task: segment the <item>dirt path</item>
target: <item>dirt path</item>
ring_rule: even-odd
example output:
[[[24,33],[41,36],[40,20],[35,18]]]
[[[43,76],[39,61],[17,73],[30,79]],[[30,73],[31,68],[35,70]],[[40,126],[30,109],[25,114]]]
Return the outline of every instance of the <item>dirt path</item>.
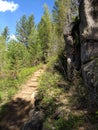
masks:
[[[42,67],[42,68],[35,72],[27,82],[22,86],[22,90],[17,94],[14,96],[12,100],[8,103],[6,108],[7,108],[5,113],[4,113],[3,117],[0,117],[0,130],[21,130],[22,127],[24,123],[25,122],[27,121],[29,117],[29,113],[32,108],[34,104],[34,98],[36,91],[37,93],[38,79],[44,71],[45,70],[45,66]]]

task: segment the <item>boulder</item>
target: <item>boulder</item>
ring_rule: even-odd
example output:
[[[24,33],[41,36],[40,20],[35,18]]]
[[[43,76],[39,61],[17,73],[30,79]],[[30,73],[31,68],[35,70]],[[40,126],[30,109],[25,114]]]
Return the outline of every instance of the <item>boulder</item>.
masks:
[[[42,130],[43,126],[43,123],[44,115],[42,111],[34,111],[36,110],[33,111],[30,113],[31,119],[25,123],[22,130]]]

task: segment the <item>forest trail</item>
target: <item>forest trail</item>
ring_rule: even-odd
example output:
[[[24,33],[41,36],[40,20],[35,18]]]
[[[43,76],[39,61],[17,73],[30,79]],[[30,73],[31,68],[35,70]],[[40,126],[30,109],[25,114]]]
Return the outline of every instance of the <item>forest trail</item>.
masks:
[[[17,93],[7,105],[6,110],[3,115],[3,117],[0,117],[0,130],[21,130],[23,126],[24,122],[26,122],[29,118],[29,113],[32,108],[34,105],[34,97],[37,91],[38,82],[39,82],[38,80],[41,75],[45,70],[45,66],[43,66],[43,67],[35,72],[27,82],[23,85],[22,84],[22,89]]]

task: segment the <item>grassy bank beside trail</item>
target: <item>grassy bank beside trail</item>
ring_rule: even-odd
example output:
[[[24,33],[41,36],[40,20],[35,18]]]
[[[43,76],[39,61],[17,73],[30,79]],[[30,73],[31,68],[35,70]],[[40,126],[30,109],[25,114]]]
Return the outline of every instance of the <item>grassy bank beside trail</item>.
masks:
[[[46,71],[42,76],[40,80],[40,83],[38,89],[38,93],[36,97],[37,99],[36,109],[37,108],[42,111],[45,115],[44,119],[43,130],[78,130],[83,127],[82,126],[84,123],[84,118],[83,114],[79,113],[78,115],[73,112],[70,101],[71,96],[70,94],[70,90],[71,86],[68,81],[66,81],[62,75],[51,66],[49,64],[49,67],[47,67]]]
[[[32,74],[39,69],[42,65],[41,64],[39,65],[34,67],[28,68],[23,68],[18,72],[17,77],[16,79],[13,79],[9,77],[4,78],[0,79],[0,110],[3,104],[4,104],[11,99],[12,96],[17,93],[18,90],[21,89],[21,84],[25,82],[30,76]]]

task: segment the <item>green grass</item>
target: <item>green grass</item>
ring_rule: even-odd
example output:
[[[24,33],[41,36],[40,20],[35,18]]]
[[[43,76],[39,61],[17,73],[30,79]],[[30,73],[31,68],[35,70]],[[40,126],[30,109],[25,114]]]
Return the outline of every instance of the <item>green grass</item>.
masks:
[[[54,109],[55,111],[56,106],[55,102],[59,97],[59,95],[61,95],[63,91],[63,89],[58,87],[57,83],[61,80],[61,76],[56,73],[53,75],[53,74],[49,72],[45,72],[45,74],[43,74],[40,80],[40,83],[38,91],[38,98],[41,99],[40,106],[41,107],[46,110],[47,114],[48,115],[52,113],[53,113]]]
[[[20,84],[24,82],[25,82],[26,79],[32,74],[39,69],[42,65],[41,63],[39,66],[37,66],[29,68],[25,68],[21,69],[18,75],[18,81]]]
[[[38,98],[40,102],[37,104],[39,108],[43,109],[44,113],[45,111],[45,116],[44,129],[51,130],[52,130],[52,127],[55,128],[54,130],[61,130],[61,128],[65,127],[64,126],[63,121],[59,120],[58,121],[57,123],[54,119],[51,119],[53,115],[56,111],[60,105],[59,99],[61,94],[62,96],[64,93],[64,88],[62,88],[58,87],[58,82],[62,81],[64,82],[62,78],[62,75],[61,77],[58,73],[54,72],[56,73],[53,73],[47,70],[42,76],[40,80],[40,84],[39,85],[37,98]],[[60,129],[59,129],[58,127],[60,127]]]

